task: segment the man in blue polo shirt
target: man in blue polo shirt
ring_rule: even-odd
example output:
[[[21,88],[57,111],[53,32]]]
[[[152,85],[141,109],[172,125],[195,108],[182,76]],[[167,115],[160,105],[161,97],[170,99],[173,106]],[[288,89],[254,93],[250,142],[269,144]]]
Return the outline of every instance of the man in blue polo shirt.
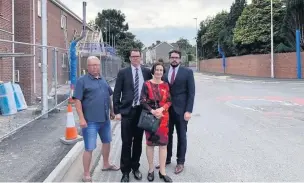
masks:
[[[78,114],[82,131],[85,147],[85,151],[83,155],[83,162],[84,172],[83,181],[91,181],[90,170],[89,171],[92,156],[92,152],[96,147],[97,134],[99,135],[102,142],[103,168],[103,170],[113,170],[117,171],[119,168],[109,163],[110,146],[111,138],[111,128],[110,115],[112,119],[114,116],[111,96],[113,92],[111,88],[106,81],[100,74],[100,61],[96,56],[92,56],[87,58],[87,66],[88,74],[81,77],[77,80],[74,96],[76,109]]]

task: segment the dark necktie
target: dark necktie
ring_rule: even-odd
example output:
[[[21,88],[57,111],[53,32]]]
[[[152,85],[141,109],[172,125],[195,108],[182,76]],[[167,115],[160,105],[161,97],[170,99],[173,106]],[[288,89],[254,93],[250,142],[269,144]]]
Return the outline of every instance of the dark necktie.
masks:
[[[172,85],[174,81],[175,77],[175,68],[173,68],[173,71],[171,77],[170,84]]]
[[[139,99],[139,79],[138,72],[138,68],[136,68],[135,80],[134,89],[134,105],[137,105],[137,103]]]

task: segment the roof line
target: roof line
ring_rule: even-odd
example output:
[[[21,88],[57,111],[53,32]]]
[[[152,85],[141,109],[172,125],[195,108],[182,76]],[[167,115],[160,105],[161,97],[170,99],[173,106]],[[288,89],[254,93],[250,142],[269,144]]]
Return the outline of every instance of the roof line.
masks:
[[[160,43],[159,44],[152,48],[153,49],[154,49],[160,45],[164,43],[166,43],[173,48],[174,48],[172,45],[165,41]]]
[[[83,20],[71,10],[65,5],[60,1],[58,0],[51,0],[51,2],[52,2],[56,5],[58,6],[63,10],[70,15],[75,19],[81,23],[83,22]],[[94,29],[92,27],[88,26],[88,24],[85,26],[90,29],[92,32]]]

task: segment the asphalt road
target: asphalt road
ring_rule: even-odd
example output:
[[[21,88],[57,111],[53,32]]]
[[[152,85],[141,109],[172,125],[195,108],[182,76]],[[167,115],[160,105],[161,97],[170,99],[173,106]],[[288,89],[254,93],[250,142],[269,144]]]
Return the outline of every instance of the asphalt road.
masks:
[[[196,96],[193,117],[189,123],[188,132],[188,149],[186,158],[185,171],[178,175],[174,175],[175,159],[171,159],[174,163],[167,167],[167,174],[171,176],[175,182],[214,181],[304,181],[304,158],[303,154],[304,150],[304,119],[303,115],[304,109],[304,83],[299,81],[262,80],[264,79],[252,80],[239,78],[231,78],[223,76],[215,76],[195,74],[196,86]],[[102,182],[109,181],[111,182],[120,181],[121,176],[121,172],[101,172],[101,166],[97,167],[93,176],[93,180]],[[114,163],[119,164],[120,151],[121,144],[119,127],[116,135],[118,138],[113,139],[111,157]],[[143,173],[144,177],[143,181],[147,181],[146,177],[148,168],[145,151],[144,147],[141,162],[142,165],[140,169]],[[158,154],[156,150],[155,164],[157,163]],[[132,175],[130,181],[135,181]],[[173,140],[176,142],[176,135]],[[174,147],[176,153],[176,143]],[[155,181],[159,181],[158,176]]]

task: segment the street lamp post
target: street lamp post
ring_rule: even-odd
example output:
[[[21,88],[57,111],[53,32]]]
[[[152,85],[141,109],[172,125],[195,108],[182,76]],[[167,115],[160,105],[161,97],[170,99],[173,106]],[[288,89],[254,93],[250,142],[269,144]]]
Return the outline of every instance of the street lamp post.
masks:
[[[109,19],[109,44],[111,47],[111,37],[110,26],[111,24]]]
[[[274,45],[273,40],[273,0],[269,1],[271,2],[271,78],[274,78],[274,47],[273,43]]]
[[[196,36],[196,71],[199,71],[198,56],[198,52],[197,39],[198,39],[197,36]],[[197,35],[197,18],[193,18],[196,20],[196,35]]]
[[[108,20],[106,18],[106,29],[105,36],[106,40],[105,38],[105,43],[107,43],[107,42],[108,38],[107,40],[108,34],[107,33],[108,29],[107,24],[108,26]]]

